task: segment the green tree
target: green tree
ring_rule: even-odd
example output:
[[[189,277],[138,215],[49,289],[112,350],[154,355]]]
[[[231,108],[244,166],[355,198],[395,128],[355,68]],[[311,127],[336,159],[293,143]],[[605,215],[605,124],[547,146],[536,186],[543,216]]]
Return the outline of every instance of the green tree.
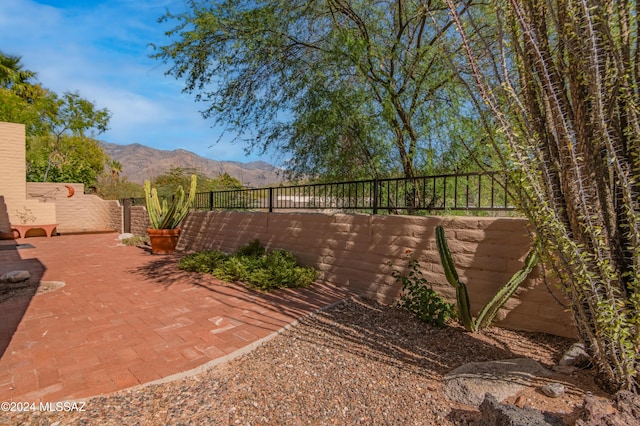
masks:
[[[202,181],[206,180],[206,178],[201,172],[194,168],[174,167],[150,180],[151,184],[157,191],[159,196],[162,198],[170,197],[175,194],[178,187],[189,188],[192,175],[196,175],[198,180],[197,191],[200,192],[204,191]]]
[[[52,138],[49,134],[44,136],[30,138],[27,154],[27,180],[33,182],[45,181],[45,175],[50,182],[78,182],[83,183],[87,186],[95,186],[98,178],[104,172],[105,166],[108,162],[109,158],[102,148],[97,140],[86,137],[70,135],[61,135],[57,142],[55,155],[51,154]]]
[[[244,188],[240,180],[231,176],[227,172],[219,174],[217,177],[207,179],[209,180],[206,182],[207,188],[209,191],[224,190],[243,189]]]
[[[166,172],[151,179],[151,185],[156,188],[160,197],[167,197],[174,194],[178,186],[182,185],[185,188],[189,187],[192,175],[197,175],[197,192],[203,192],[234,189],[243,189],[242,183],[237,179],[232,177],[227,173],[223,173],[218,176],[213,178],[209,178],[196,168],[190,168],[174,167]]]
[[[49,113],[53,99],[52,92],[42,88],[39,84],[28,88],[29,96],[29,101],[10,89],[0,87],[0,121],[25,124],[26,133],[27,137],[37,135],[46,134],[49,130],[49,126],[42,119],[45,115]]]
[[[42,118],[46,116],[51,108],[54,94],[33,81],[36,76],[35,72],[23,69],[20,56],[7,55],[0,51],[0,121],[13,122],[25,124],[27,135],[43,134],[48,130]]]
[[[411,177],[448,157],[453,140],[479,141],[479,125],[451,126],[451,117],[465,114],[469,109],[455,72],[446,66],[440,46],[453,41],[448,30],[451,23],[446,6],[441,2],[424,2],[416,0],[351,1],[331,0],[314,1],[288,0],[237,1],[225,0],[202,2],[188,1],[189,11],[179,15],[167,14],[163,19],[177,22],[176,27],[167,33],[172,43],[158,48],[154,57],[171,64],[167,74],[186,79],[185,91],[196,94],[196,99],[208,103],[203,115],[250,137],[249,150],[275,148],[289,158],[288,169],[302,176],[329,175],[347,177],[398,175]],[[466,142],[473,152],[476,143]],[[444,25],[441,31],[433,22]]]
[[[21,63],[21,57],[17,56],[8,55],[0,51],[0,87],[3,88],[10,89],[20,95],[31,85],[30,81],[36,77],[36,73],[32,71],[23,69],[23,65]]]
[[[61,98],[56,97],[49,115],[45,116],[44,120],[51,130],[51,135],[48,139],[48,146],[49,150],[46,167],[42,177],[42,182],[47,182],[52,167],[59,167],[67,161],[63,148],[62,142],[66,137],[71,136],[89,141],[87,131],[93,131],[93,136],[103,133],[108,129],[110,114],[107,109],[97,109],[93,103],[80,97],[78,93],[65,92]]]
[[[477,97],[477,106],[486,105],[501,132],[505,147],[496,145],[497,150],[503,152],[505,165],[515,169],[514,181],[522,190],[518,191],[520,207],[529,220],[570,301],[578,332],[595,360],[604,382],[614,388],[639,392],[638,371],[640,367],[640,155],[640,48],[638,44],[640,28],[637,2],[579,0],[496,0],[485,12],[495,15],[497,35],[490,40],[479,38],[473,30],[485,20],[485,15],[460,14],[460,4],[447,0],[465,48],[465,67],[471,71],[469,85]],[[498,49],[487,48],[497,43]]]
[[[115,160],[110,160],[108,164],[109,172],[113,180],[118,181],[120,177],[120,173],[122,172],[122,165],[119,161]]]
[[[33,181],[82,182],[89,186],[95,185],[97,177],[101,174],[108,158],[93,136],[107,131],[110,114],[107,109],[97,109],[93,103],[80,97],[78,93],[67,92],[60,96],[38,84],[31,83],[37,73],[23,69],[20,56],[6,55],[0,51],[0,120],[25,124],[27,137],[26,145],[27,157],[27,179]]]
[[[96,188],[96,194],[100,197],[107,200],[118,200],[126,198],[140,198],[144,197],[144,186],[138,183],[131,182],[125,177],[120,177],[116,180],[111,173],[104,173],[97,178]]]

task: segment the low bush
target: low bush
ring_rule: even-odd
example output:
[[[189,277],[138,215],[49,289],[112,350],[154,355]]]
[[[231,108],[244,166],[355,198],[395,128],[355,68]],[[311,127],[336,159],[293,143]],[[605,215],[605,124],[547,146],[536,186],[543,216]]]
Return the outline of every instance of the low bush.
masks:
[[[289,252],[282,250],[267,251],[258,240],[254,240],[230,255],[217,251],[206,251],[197,253],[184,257],[179,264],[179,268],[187,271],[205,273],[210,273],[222,280],[233,282],[243,282],[253,288],[267,291],[278,288],[293,288],[310,286],[316,279],[317,273],[314,268],[299,266],[294,255]]]
[[[137,246],[149,244],[149,237],[147,236],[141,236],[137,235],[132,237],[126,238],[122,240],[121,241],[122,244],[128,246]]]
[[[430,287],[419,268],[419,262],[415,259],[411,259],[408,264],[409,275],[404,275],[396,270],[392,271],[392,276],[402,285],[401,296],[397,301],[396,305],[410,312],[419,319],[431,325],[441,327],[445,325],[448,319],[455,317],[456,314],[454,305],[447,302],[443,297]]]
[[[189,255],[181,259],[179,263],[179,268],[190,272],[211,273],[229,258],[228,254],[218,251],[205,251]]]

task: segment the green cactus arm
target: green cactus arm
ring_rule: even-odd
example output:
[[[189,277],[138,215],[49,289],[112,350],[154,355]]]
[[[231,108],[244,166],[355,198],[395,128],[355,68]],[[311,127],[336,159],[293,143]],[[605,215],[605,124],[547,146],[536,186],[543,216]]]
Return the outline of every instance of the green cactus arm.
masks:
[[[163,209],[163,215],[160,226],[160,229],[172,229],[176,227],[179,223],[176,216],[180,206],[183,204],[185,195],[182,186],[178,186],[175,194],[171,204],[167,204],[166,209]]]
[[[467,331],[473,332],[477,331],[477,327],[472,317],[470,310],[470,303],[467,288],[465,284],[459,281],[459,286],[456,290],[456,299],[458,308],[458,312],[460,321],[463,325]]]
[[[174,197],[170,204],[164,198],[161,203],[156,188],[151,188],[150,181],[145,180],[145,198],[151,227],[157,229],[172,229],[177,227],[188,213],[192,205],[196,195],[197,183],[197,176],[192,174],[190,190],[188,196],[185,200],[186,195],[182,186],[178,186]]]
[[[447,242],[443,226],[436,226],[436,241],[438,250],[447,280],[456,290],[456,298],[460,320],[467,331],[476,332],[476,326],[470,312],[470,303],[467,289],[464,283],[460,282]]]
[[[441,260],[447,280],[453,287],[457,289],[460,283],[458,275],[449,249],[443,226],[436,226],[436,241]]]
[[[146,180],[144,190],[145,188],[145,198],[147,210],[150,221],[150,226],[153,228],[158,229],[160,222],[161,212],[161,208],[156,189],[155,188],[151,189],[150,181]]]
[[[487,303],[478,316],[475,322],[476,329],[480,330],[490,325],[500,309],[506,302],[510,298],[511,298],[520,285],[537,265],[538,261],[538,251],[535,246],[529,253],[526,258],[523,268],[516,272],[506,284],[501,287],[492,300]]]
[[[190,210],[192,206],[195,199],[197,187],[197,179],[196,175],[191,175],[191,184],[188,197],[184,202],[179,203],[180,206],[179,209],[176,213],[175,224],[174,226],[178,226],[186,216]],[[184,191],[183,196],[184,198]]]

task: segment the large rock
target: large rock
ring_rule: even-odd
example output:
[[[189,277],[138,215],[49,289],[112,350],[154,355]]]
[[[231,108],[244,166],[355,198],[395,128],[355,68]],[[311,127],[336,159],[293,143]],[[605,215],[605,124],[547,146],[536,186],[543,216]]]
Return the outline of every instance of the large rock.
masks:
[[[640,396],[627,391],[619,391],[615,396],[615,404],[609,400],[591,395],[587,395],[584,400],[583,411],[582,418],[575,422],[576,426],[636,426],[640,425]]]
[[[550,383],[542,387],[541,390],[546,396],[553,398],[558,398],[564,395],[565,393],[565,388],[563,384],[553,382],[555,383]]]
[[[490,394],[486,394],[484,399],[480,406],[481,418],[479,422],[475,423],[475,426],[562,426],[563,422],[561,418],[553,414],[544,412],[531,408],[520,408],[514,405],[499,403],[494,396]]]
[[[29,271],[23,270],[14,271],[8,272],[0,276],[0,283],[18,283],[26,281],[31,278]]]
[[[500,402],[509,397],[514,395],[527,386],[531,385],[532,379],[539,377],[549,377],[552,373],[536,361],[528,358],[518,358],[514,359],[486,362],[473,362],[460,366],[443,377],[443,390],[446,397],[451,400],[469,405],[479,406],[487,393],[493,395]]]
[[[591,366],[591,358],[586,351],[583,343],[575,343],[565,352],[559,362],[559,366],[567,367],[568,366],[580,368],[587,368]]]

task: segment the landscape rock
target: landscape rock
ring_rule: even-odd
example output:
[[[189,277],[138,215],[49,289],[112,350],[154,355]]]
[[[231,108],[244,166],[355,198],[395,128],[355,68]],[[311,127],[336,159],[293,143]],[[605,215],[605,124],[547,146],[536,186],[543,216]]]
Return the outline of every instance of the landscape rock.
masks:
[[[23,270],[14,271],[8,272],[0,276],[0,283],[18,283],[26,281],[31,278],[29,271]]]
[[[616,395],[616,404],[619,411],[629,415],[636,419],[640,424],[640,395],[627,391],[619,391]]]
[[[565,393],[565,386],[559,383],[550,383],[542,387],[542,392],[546,395],[552,398],[557,398],[563,396]]]
[[[531,408],[520,408],[514,405],[499,403],[493,395],[487,393],[479,408],[481,415],[481,419],[474,424],[477,426],[548,426],[560,426],[564,424],[561,418],[553,414],[541,411]]]
[[[118,236],[118,240],[122,241],[123,240],[131,238],[133,238],[135,235],[131,233],[123,233]]]
[[[556,365],[552,367],[552,371],[564,374],[571,374],[578,370],[578,368],[574,366],[570,366],[566,365],[567,366],[560,365]]]
[[[559,362],[559,366],[572,366],[580,368],[587,368],[591,366],[591,358],[586,351],[583,343],[575,343],[564,354]]]
[[[474,362],[465,364],[449,372],[443,379],[443,390],[446,397],[450,400],[474,406],[479,406],[485,398],[485,394],[490,393],[500,402],[507,398],[516,394],[526,386],[530,386],[535,377],[549,377],[552,373],[536,361],[528,358],[517,358],[513,359],[487,362]]]
[[[626,391],[619,391],[615,397],[615,405],[613,401],[591,395],[587,395],[584,400],[583,409],[584,412],[581,418],[576,421],[576,426],[636,426],[640,425],[640,396],[631,393]]]

